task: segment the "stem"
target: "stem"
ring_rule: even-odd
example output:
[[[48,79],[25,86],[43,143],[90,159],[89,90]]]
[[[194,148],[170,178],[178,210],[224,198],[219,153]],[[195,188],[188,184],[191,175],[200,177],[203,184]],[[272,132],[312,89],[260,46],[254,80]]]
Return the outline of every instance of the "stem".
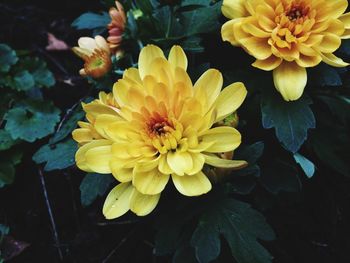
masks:
[[[50,219],[51,225],[53,230],[55,245],[57,248],[57,250],[60,260],[63,261],[63,253],[62,253],[59,239],[55,221],[53,215],[50,202],[48,196],[45,180],[41,168],[39,168],[38,171],[39,171],[39,175],[45,199],[45,201]]]

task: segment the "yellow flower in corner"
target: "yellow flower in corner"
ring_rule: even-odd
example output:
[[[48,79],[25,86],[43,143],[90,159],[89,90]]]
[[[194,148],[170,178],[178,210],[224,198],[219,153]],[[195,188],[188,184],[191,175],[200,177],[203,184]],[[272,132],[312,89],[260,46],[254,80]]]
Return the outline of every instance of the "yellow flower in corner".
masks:
[[[241,144],[241,135],[235,128],[227,126],[216,126],[225,118],[235,112],[242,103],[247,93],[245,86],[241,83],[233,83],[221,91],[223,80],[221,73],[214,69],[209,69],[193,84],[187,73],[187,58],[181,47],[173,46],[167,60],[161,49],[153,45],[149,45],[142,49],[139,58],[139,69],[131,68],[125,71],[123,77],[113,86],[113,99],[104,97],[84,106],[90,127],[85,123],[78,129],[73,132],[73,136],[80,144],[76,157],[77,166],[84,171],[100,173],[111,173],[120,183],[107,196],[103,209],[103,213],[107,219],[117,218],[130,210],[140,216],[149,214],[156,206],[162,192],[171,178],[177,190],[185,196],[196,196],[204,194],[211,190],[212,186],[203,169],[205,165],[222,168],[240,168],[246,165],[245,161],[220,158],[221,154],[235,150]],[[91,127],[100,136],[91,136]]]
[[[101,36],[96,36],[95,38],[83,37],[79,38],[78,43],[79,47],[73,47],[72,51],[85,61],[84,67],[79,73],[83,76],[90,76],[94,78],[99,78],[103,76],[110,71],[112,65],[110,48],[109,47],[106,40]]]
[[[296,100],[301,97],[307,82],[307,75],[306,68],[316,66],[322,61],[334,67],[344,67],[350,65],[333,54],[341,45],[341,39],[350,39],[350,13],[344,14],[348,5],[347,0],[223,0],[222,13],[231,20],[225,23],[222,27],[221,33],[224,41],[229,41],[232,45],[242,47],[257,60],[252,65],[267,72],[273,70],[273,78],[276,89],[280,92],[286,101]]]

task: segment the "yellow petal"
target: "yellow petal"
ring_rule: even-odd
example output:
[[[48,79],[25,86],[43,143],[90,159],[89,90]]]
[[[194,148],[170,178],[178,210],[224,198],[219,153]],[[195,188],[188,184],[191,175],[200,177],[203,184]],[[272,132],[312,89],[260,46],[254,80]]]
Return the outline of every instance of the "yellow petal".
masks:
[[[105,114],[113,115],[117,117],[119,116],[118,113],[115,108],[102,104],[92,103],[88,103],[90,104],[83,104],[83,107],[84,111],[94,118],[96,118],[98,115]]]
[[[171,168],[169,166],[167,162],[167,160],[166,155],[161,155],[159,162],[159,164],[158,168],[161,173],[166,174],[171,174],[173,172]]]
[[[291,101],[296,100],[300,98],[306,85],[307,81],[307,73],[305,68],[301,67],[294,62],[284,62],[273,71],[273,76],[274,84],[276,88],[281,94],[286,101]]]
[[[224,16],[231,19],[243,17],[248,15],[248,13],[246,9],[244,4],[245,0],[224,0],[222,5],[221,10]]]
[[[96,43],[94,39],[90,37],[82,37],[78,39],[78,43],[79,47],[92,51],[97,48],[97,47]]]
[[[339,48],[341,44],[341,40],[339,36],[335,35],[336,34],[325,33],[321,43],[316,47],[316,49],[323,53],[331,53],[338,49]]]
[[[78,168],[84,171],[91,172],[94,171],[87,165],[86,156],[86,152],[97,147],[111,145],[111,142],[107,140],[94,140],[80,147],[77,151],[75,155],[76,164]]]
[[[187,60],[187,58],[183,50],[180,46],[175,45],[175,46],[172,47],[169,54],[168,60],[170,63],[174,68],[179,67],[185,70],[186,71],[188,63]]]
[[[213,69],[210,69],[205,72],[202,75],[196,82],[194,85],[194,97],[198,99],[200,101],[204,101],[200,98],[203,97],[207,102],[207,109],[209,109],[218,96],[222,87],[223,82],[223,78],[221,73],[217,70]]]
[[[253,66],[260,69],[267,71],[269,71],[273,70],[277,67],[282,63],[282,59],[273,55],[268,58],[263,60],[257,60],[251,65]]]
[[[248,165],[249,164],[245,161],[241,160],[235,160],[223,159],[218,157],[214,155],[204,155],[205,159],[205,163],[215,167],[224,168],[235,168],[239,169],[244,167]]]
[[[121,163],[117,161],[112,159],[110,162],[110,165],[112,174],[119,182],[124,183],[129,182],[132,180],[133,174],[133,169],[131,168],[121,168],[122,164]]]
[[[327,16],[333,18],[339,18],[346,10],[348,5],[348,1],[346,0],[328,0],[327,2],[329,3],[330,7],[331,8],[327,9],[328,11]]]
[[[193,161],[193,165],[192,169],[186,172],[186,174],[191,175],[192,175],[196,174],[202,170],[205,162],[205,158],[204,158],[203,154],[199,153],[191,153],[191,156]]]
[[[341,38],[344,39],[349,39],[350,37],[350,29],[346,29],[342,35]]]
[[[218,127],[210,129],[202,133],[200,138],[198,138],[204,142],[214,142],[210,147],[205,150],[207,152],[211,152],[215,153],[222,152],[226,152],[231,151],[235,149],[240,145],[241,141],[241,135],[235,128],[223,126],[222,127]]]
[[[139,70],[135,68],[130,68],[126,70],[125,70],[123,74],[123,78],[125,77],[131,79],[136,82],[142,85],[142,81],[140,77]]]
[[[221,33],[222,39],[223,41],[227,41],[231,43],[231,44],[235,46],[239,46],[239,42],[236,39],[234,33],[234,24],[238,22],[239,19],[232,19],[234,20],[230,20],[223,24],[222,28],[221,29]]]
[[[175,174],[172,174],[172,179],[175,186],[178,191],[182,194],[186,196],[198,196],[206,193],[210,191],[212,187],[212,186],[209,180],[203,172],[199,172],[199,173],[193,175],[189,175],[179,176]]]
[[[236,36],[239,40],[242,46],[247,49],[248,53],[255,57],[256,59],[263,60],[269,58],[272,54],[271,46],[268,43],[268,38],[260,38],[252,37],[244,38],[240,39],[237,35]]]
[[[169,166],[172,170],[175,173],[179,175],[184,175],[186,171],[192,170],[193,166],[193,161],[191,155],[187,152],[181,152],[177,150],[178,151],[173,152],[171,151],[167,153],[167,162]]]
[[[148,45],[142,49],[140,53],[138,63],[140,76],[142,80],[146,75],[151,74],[153,69],[150,67],[153,61],[157,58],[165,58],[162,50],[158,47],[154,45]]]
[[[113,115],[105,114],[101,114],[96,117],[96,120],[94,124],[94,127],[99,134],[106,138],[108,138],[108,136],[105,131],[106,131],[107,127],[112,123],[120,120],[120,117]]]
[[[104,146],[100,146],[90,149],[85,153],[86,163],[89,168],[93,171],[98,173],[105,174],[111,173],[111,169],[109,165],[112,155],[111,149],[112,147],[111,145],[108,145]]]
[[[333,54],[325,54],[321,53],[320,55],[321,55],[323,62],[324,62],[334,67],[345,67],[349,65],[349,63],[345,62],[340,58],[336,56]]]
[[[112,189],[110,193],[108,195],[104,203],[103,208],[103,213],[107,220],[108,219],[112,219],[117,218],[125,214],[130,208],[130,198],[134,188],[131,184],[132,183],[121,183]]]
[[[246,88],[243,83],[239,82],[236,82],[226,87],[220,94],[216,102],[217,104],[216,108],[217,112],[217,114],[215,122],[217,122],[223,119],[235,111],[240,107],[244,100],[247,94],[247,92]]]
[[[158,169],[153,169],[153,170],[145,172],[135,172],[135,170],[134,169],[134,174],[132,182],[133,184],[140,193],[148,195],[153,195],[161,193],[164,189],[169,179],[170,175],[168,174],[164,174],[158,171]]]
[[[346,13],[339,17],[339,19],[344,25],[345,29],[350,29],[350,12]]]
[[[78,128],[73,131],[72,134],[73,139],[79,143],[85,143],[89,142],[93,140],[93,136],[90,130],[91,129],[83,128]]]
[[[139,216],[143,216],[147,215],[152,212],[158,203],[158,202],[160,198],[160,194],[154,195],[145,195],[139,192],[135,189],[132,194],[130,200],[130,210]]]
[[[313,67],[319,64],[322,60],[321,56],[317,54],[318,55],[312,56],[306,56],[301,54],[298,60],[296,60],[296,63],[301,67]]]

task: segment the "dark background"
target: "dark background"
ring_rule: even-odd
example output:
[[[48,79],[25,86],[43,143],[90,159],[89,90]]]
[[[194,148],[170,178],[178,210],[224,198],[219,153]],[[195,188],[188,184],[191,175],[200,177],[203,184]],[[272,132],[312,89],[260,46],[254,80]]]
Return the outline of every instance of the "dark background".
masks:
[[[29,144],[23,146],[25,151],[24,159],[17,170],[15,183],[0,190],[0,222],[10,226],[10,235],[16,239],[31,244],[23,253],[9,261],[14,263],[33,262],[171,262],[170,258],[157,258],[153,255],[154,239],[154,228],[153,223],[157,217],[157,211],[146,218],[141,219],[129,214],[115,221],[105,221],[101,213],[103,198],[98,199],[92,206],[85,208],[81,207],[79,186],[84,174],[73,168],[63,172],[51,172],[44,175],[48,195],[57,229],[59,243],[55,242],[38,169],[31,160],[32,155],[46,140],[42,140],[33,145]],[[350,263],[350,181],[342,176],[337,174],[320,163],[316,163],[317,171],[312,179],[301,178],[301,191],[276,195],[270,194],[260,184],[246,199],[261,209],[277,235],[277,240],[263,243],[274,257],[276,263]],[[46,93],[62,110],[69,108],[78,100],[86,95],[88,88],[88,83],[76,74],[83,63],[69,51],[46,52],[45,47],[47,43],[47,32],[51,32],[58,38],[65,41],[69,46],[74,46],[78,38],[89,33],[75,31],[69,24],[83,12],[106,10],[105,6],[97,0],[24,1],[0,0],[0,43],[5,43],[18,50],[27,49],[34,55],[44,58],[57,79],[57,85]],[[247,141],[255,141],[256,134],[263,133],[266,138],[271,138],[271,146],[266,147],[262,163],[271,164],[272,170],[271,157],[280,155],[278,147],[274,147],[273,131],[264,131],[259,123],[249,122],[242,134],[247,134]],[[209,58],[214,64],[224,60],[228,51],[218,47],[222,54],[216,52],[215,57]],[[216,262],[233,262],[227,250]],[[211,38],[207,40],[206,47],[212,49],[217,41]],[[74,85],[68,85],[63,81],[71,78]],[[241,120],[250,118],[242,114]]]

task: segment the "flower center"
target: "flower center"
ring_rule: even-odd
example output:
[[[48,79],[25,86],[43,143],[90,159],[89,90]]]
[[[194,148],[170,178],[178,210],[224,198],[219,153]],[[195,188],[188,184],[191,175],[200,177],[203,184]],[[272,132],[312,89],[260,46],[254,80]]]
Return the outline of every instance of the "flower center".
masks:
[[[309,7],[307,7],[303,4],[299,4],[301,3],[297,4],[291,4],[293,5],[289,8],[287,10],[285,14],[291,22],[294,22],[301,18],[303,18],[307,16],[309,12]]]
[[[111,60],[110,56],[107,51],[99,50],[94,50],[94,52],[90,56],[85,58],[85,62],[84,67],[85,70],[88,75],[93,77],[94,78],[98,78],[104,76],[111,68]]]
[[[151,118],[149,121],[147,127],[148,125],[148,131],[151,137],[157,136],[161,136],[165,134],[171,130],[172,128],[170,124],[166,118],[158,116],[159,117]]]

